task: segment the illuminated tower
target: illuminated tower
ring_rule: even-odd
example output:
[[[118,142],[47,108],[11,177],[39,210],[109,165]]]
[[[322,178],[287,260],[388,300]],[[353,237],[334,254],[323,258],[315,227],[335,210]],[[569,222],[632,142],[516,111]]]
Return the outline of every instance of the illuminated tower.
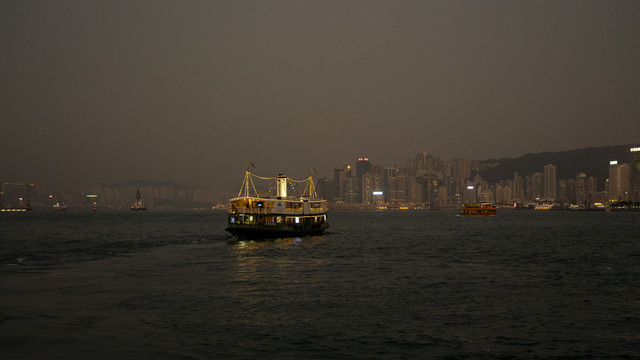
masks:
[[[616,161],[610,161],[609,170],[608,193],[608,200],[613,201],[617,201],[621,200],[626,201],[628,200],[628,194],[630,186],[630,179],[631,171],[629,164],[620,164]]]
[[[634,147],[630,149],[630,163],[631,167],[630,192],[629,200],[636,202],[640,201],[640,147]]]
[[[372,165],[367,157],[361,157],[357,159],[356,168],[356,178],[358,179],[358,183],[356,189],[356,195],[358,200],[355,202],[361,203],[365,203],[367,202],[365,198],[368,196],[371,191],[371,186],[370,182],[372,169]],[[369,174],[368,181],[369,179],[369,184],[366,184],[365,174]]]

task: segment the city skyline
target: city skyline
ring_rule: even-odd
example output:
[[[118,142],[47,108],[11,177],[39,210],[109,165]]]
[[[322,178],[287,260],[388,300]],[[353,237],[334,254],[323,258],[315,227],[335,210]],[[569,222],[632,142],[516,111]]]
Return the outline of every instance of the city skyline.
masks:
[[[639,1],[475,2],[350,1],[346,2],[253,1],[176,3],[172,1],[110,2],[39,1],[6,1],[0,4],[0,45],[4,54],[0,69],[0,176],[64,188],[148,178],[231,188],[241,179],[247,156],[264,170],[304,176],[311,165],[321,174],[329,174],[337,161],[365,155],[385,165],[424,148],[446,159],[516,157],[523,154],[634,142],[640,130],[640,21]]]
[[[534,163],[545,164],[532,167],[530,159],[523,162],[517,170],[498,180],[492,180],[486,171],[498,164],[493,161],[480,161],[473,159],[458,159],[444,160],[433,154],[423,151],[404,161],[399,161],[391,165],[380,164],[365,156],[354,159],[355,163],[334,167],[332,176],[313,173],[319,195],[335,205],[353,205],[370,206],[377,204],[396,206],[459,206],[464,203],[479,201],[494,202],[501,204],[542,202],[568,204],[593,202],[606,203],[618,200],[639,201],[637,192],[640,167],[640,147],[633,145],[621,145],[612,147],[578,149],[567,153],[542,153]],[[71,191],[45,191],[34,184],[1,182],[2,206],[21,207],[27,202],[39,205],[60,201],[85,206],[91,203],[116,208],[127,208],[132,194],[140,190],[150,206],[158,208],[191,207],[207,208],[212,205],[224,205],[228,199],[235,196],[235,190],[184,184],[169,181],[131,180],[126,182],[113,184],[96,184]],[[572,158],[577,155],[587,161],[569,168],[570,176],[558,177],[556,165],[548,162],[551,157],[566,166],[566,157]],[[601,166],[595,174],[581,166],[594,161]],[[273,184],[258,184],[259,191],[268,191]],[[255,170],[255,164],[247,160],[247,170]],[[568,173],[561,165],[560,173]]]
[[[245,169],[251,170],[257,173],[265,175],[270,175],[274,173],[286,173],[291,177],[297,179],[301,179],[305,178],[311,174],[316,178],[331,177],[334,169],[349,165],[357,166],[357,161],[363,157],[363,154],[359,154],[351,159],[344,159],[340,162],[336,162],[325,171],[323,173],[313,166],[294,166],[299,170],[294,174],[281,171],[278,169],[267,169],[260,163],[248,158],[244,158],[242,166],[234,170],[240,179],[243,176]],[[239,185],[240,181],[233,181],[230,187],[218,186],[222,183],[199,184],[192,181],[179,182],[174,179],[130,178],[122,178],[124,179],[116,182],[109,182],[103,181],[76,186],[64,185],[57,187],[53,187],[49,184],[45,183],[37,183],[40,187],[52,192],[59,191],[69,191],[94,186],[128,184],[130,185],[151,182],[183,185],[197,187],[203,187],[220,191],[234,191]],[[405,163],[412,158],[412,154],[406,154],[404,158],[400,158],[388,163],[379,163],[381,162],[364,154],[367,161],[379,165],[386,167],[390,167]],[[464,160],[481,162],[502,159],[518,160],[519,158],[498,157],[491,159],[459,158],[455,159],[448,159],[440,157],[439,154],[423,151],[417,151],[417,153],[429,154],[443,161],[463,159]],[[8,175],[3,175],[0,182],[21,183],[28,184],[37,184],[31,179],[26,179]],[[617,157],[608,158],[606,162],[614,160],[624,163],[626,161],[625,156]],[[632,144],[626,144],[624,145],[615,145],[611,146],[625,148],[636,146]],[[549,154],[548,150],[537,154]],[[572,149],[571,151],[578,151],[583,149]],[[528,155],[537,155],[535,154],[523,154],[523,156]],[[592,147],[584,148],[585,149],[592,149]]]

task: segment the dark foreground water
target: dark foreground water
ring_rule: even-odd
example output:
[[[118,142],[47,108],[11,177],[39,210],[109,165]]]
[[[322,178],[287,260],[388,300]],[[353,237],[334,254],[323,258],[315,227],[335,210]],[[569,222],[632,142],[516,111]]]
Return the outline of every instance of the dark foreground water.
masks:
[[[337,211],[330,213],[331,229],[323,236],[255,241],[235,241],[224,232],[224,212],[62,212],[0,213],[0,359],[64,358],[69,359],[140,359],[295,359],[502,358],[640,358],[640,213],[499,211],[496,218],[463,218],[449,211]]]

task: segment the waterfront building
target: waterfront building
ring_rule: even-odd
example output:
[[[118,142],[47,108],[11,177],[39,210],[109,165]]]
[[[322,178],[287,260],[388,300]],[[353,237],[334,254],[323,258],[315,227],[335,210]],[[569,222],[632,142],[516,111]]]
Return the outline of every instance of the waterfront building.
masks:
[[[532,201],[541,201],[544,197],[544,192],[545,188],[544,183],[544,174],[540,172],[535,172],[531,177],[531,193],[526,197]]]
[[[371,172],[367,172],[362,175],[360,188],[361,190],[361,203],[368,205],[373,204],[373,196],[374,186],[373,175]]]
[[[345,169],[334,169],[333,184],[334,186],[333,195],[332,197],[334,202],[338,203],[344,201],[344,182],[347,176]]]
[[[366,203],[364,198],[365,192],[363,181],[363,177],[367,174],[371,174],[372,170],[372,166],[371,163],[367,157],[361,157],[357,159],[356,166],[356,176],[360,183],[358,186],[358,191],[357,195],[360,203]],[[373,184],[368,184],[369,188]]]
[[[556,201],[557,197],[557,191],[556,166],[551,164],[544,165],[544,197],[546,201]]]
[[[631,181],[631,168],[630,164],[618,164],[618,161],[610,161],[609,170],[608,188],[607,195],[607,200],[612,201],[628,201],[629,197]]]
[[[359,195],[360,193],[360,180],[356,177],[346,177],[343,182],[343,186],[344,191],[343,198],[344,203],[349,204],[354,204],[361,203],[362,199]]]
[[[429,156],[427,152],[419,152],[416,156],[415,161],[416,169],[416,173],[420,175],[421,171],[426,174],[428,158],[427,157]]]
[[[372,169],[372,167],[371,163],[367,157],[361,157],[357,159],[356,168],[356,177],[361,179],[363,175],[367,173],[371,173]]]
[[[467,184],[462,194],[463,204],[466,204],[473,203],[477,202],[477,191],[475,185],[471,182],[467,182]]]
[[[471,177],[471,168],[472,160],[468,159],[454,159],[445,162],[445,175],[459,181],[463,182]]]
[[[333,202],[333,193],[332,189],[333,189],[331,181],[325,177],[317,180],[315,185],[318,196],[318,197],[326,199],[329,202]]]
[[[631,147],[630,150],[630,193],[629,200],[636,202],[640,202],[640,147]]]
[[[516,172],[514,174],[512,196],[512,202],[523,202],[524,198],[524,179]]]
[[[11,208],[21,208],[25,207],[27,203],[35,202],[37,198],[37,189],[35,184],[30,184],[18,182],[2,182],[0,185],[0,207]]]

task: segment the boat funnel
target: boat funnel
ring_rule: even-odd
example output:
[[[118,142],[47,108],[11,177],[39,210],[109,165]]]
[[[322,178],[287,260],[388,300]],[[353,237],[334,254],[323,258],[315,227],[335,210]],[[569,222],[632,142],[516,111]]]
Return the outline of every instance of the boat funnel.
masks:
[[[280,174],[276,177],[277,189],[277,197],[283,197],[283,198],[287,197],[287,176],[282,174]]]

